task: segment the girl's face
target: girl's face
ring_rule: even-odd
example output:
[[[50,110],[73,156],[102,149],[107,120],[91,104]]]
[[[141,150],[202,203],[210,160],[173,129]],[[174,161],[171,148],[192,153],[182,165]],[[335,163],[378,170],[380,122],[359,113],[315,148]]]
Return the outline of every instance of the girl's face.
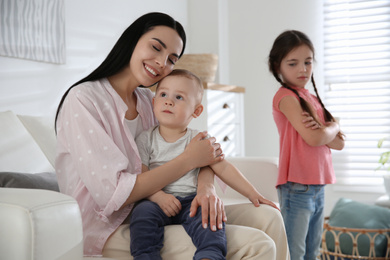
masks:
[[[183,48],[183,42],[178,33],[172,28],[165,26],[157,26],[152,29],[141,36],[133,52],[130,62],[130,72],[132,78],[136,79],[137,85],[150,86],[161,80],[172,71],[175,63],[176,63]]]
[[[301,88],[304,88],[308,81],[311,79],[312,71],[313,53],[310,48],[306,45],[301,45],[288,53],[281,62],[279,72],[283,81],[288,85]]]

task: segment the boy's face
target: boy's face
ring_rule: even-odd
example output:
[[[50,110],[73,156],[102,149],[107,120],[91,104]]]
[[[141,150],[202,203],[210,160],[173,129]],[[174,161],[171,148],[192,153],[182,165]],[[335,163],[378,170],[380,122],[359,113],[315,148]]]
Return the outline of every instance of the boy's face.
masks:
[[[196,81],[192,79],[182,76],[168,76],[160,82],[153,100],[154,112],[161,126],[172,128],[181,128],[184,130],[193,118],[199,116],[203,110],[203,106],[201,104],[201,95]]]

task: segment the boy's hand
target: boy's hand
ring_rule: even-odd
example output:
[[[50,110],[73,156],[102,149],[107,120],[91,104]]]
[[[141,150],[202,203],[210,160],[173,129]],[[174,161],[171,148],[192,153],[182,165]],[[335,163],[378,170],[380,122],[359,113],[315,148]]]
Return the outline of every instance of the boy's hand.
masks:
[[[265,204],[275,208],[276,209],[280,211],[280,209],[271,201],[265,198],[259,193],[256,191],[252,192],[248,197],[248,199],[253,203],[255,207],[259,207],[261,203],[262,204]]]
[[[174,196],[172,194],[168,194],[163,191],[159,191],[149,197],[148,199],[158,204],[163,211],[168,217],[172,217],[178,214],[181,210],[181,204],[179,200]]]

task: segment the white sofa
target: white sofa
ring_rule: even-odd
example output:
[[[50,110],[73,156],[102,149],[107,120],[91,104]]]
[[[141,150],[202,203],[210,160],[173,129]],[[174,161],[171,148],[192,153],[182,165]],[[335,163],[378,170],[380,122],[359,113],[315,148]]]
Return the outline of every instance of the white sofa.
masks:
[[[58,190],[53,167],[55,154],[55,139],[53,118],[26,116],[17,115],[10,111],[0,112],[0,225],[0,245],[1,259],[14,260],[34,259],[38,260],[69,259],[87,259],[82,256],[82,230],[80,213],[77,203],[73,198],[52,190]],[[277,203],[277,195],[275,187],[277,175],[277,158],[242,157],[242,158],[231,157],[227,159],[238,167],[265,197]],[[248,200],[228,187],[224,194],[216,184],[218,194],[223,200],[225,204],[248,202]]]

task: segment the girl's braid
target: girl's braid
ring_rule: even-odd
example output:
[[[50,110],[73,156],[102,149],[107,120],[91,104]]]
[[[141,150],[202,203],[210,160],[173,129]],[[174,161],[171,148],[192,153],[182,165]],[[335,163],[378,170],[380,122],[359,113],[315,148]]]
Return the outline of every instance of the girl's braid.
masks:
[[[315,83],[313,74],[312,73],[311,79],[312,85],[313,83],[314,90],[316,94],[318,100],[323,109],[325,120],[327,122],[331,121],[335,121],[334,117],[331,114],[325,107],[325,106],[322,101],[320,97]]]
[[[318,93],[314,79],[313,75],[312,73],[311,79],[312,85],[313,83],[314,90],[316,94],[317,98],[319,101],[323,109],[325,120],[327,122],[334,122],[336,121],[332,115],[325,107]],[[343,132],[339,131],[337,135],[337,136],[343,140],[345,140],[345,135]]]
[[[275,78],[283,87],[288,89],[295,93],[298,96],[300,104],[303,110],[308,113],[315,119],[316,119],[316,116],[313,114],[311,109],[309,105],[306,100],[301,97],[298,92],[298,91],[292,88],[282,81],[279,76],[277,72],[273,70],[273,74]]]

